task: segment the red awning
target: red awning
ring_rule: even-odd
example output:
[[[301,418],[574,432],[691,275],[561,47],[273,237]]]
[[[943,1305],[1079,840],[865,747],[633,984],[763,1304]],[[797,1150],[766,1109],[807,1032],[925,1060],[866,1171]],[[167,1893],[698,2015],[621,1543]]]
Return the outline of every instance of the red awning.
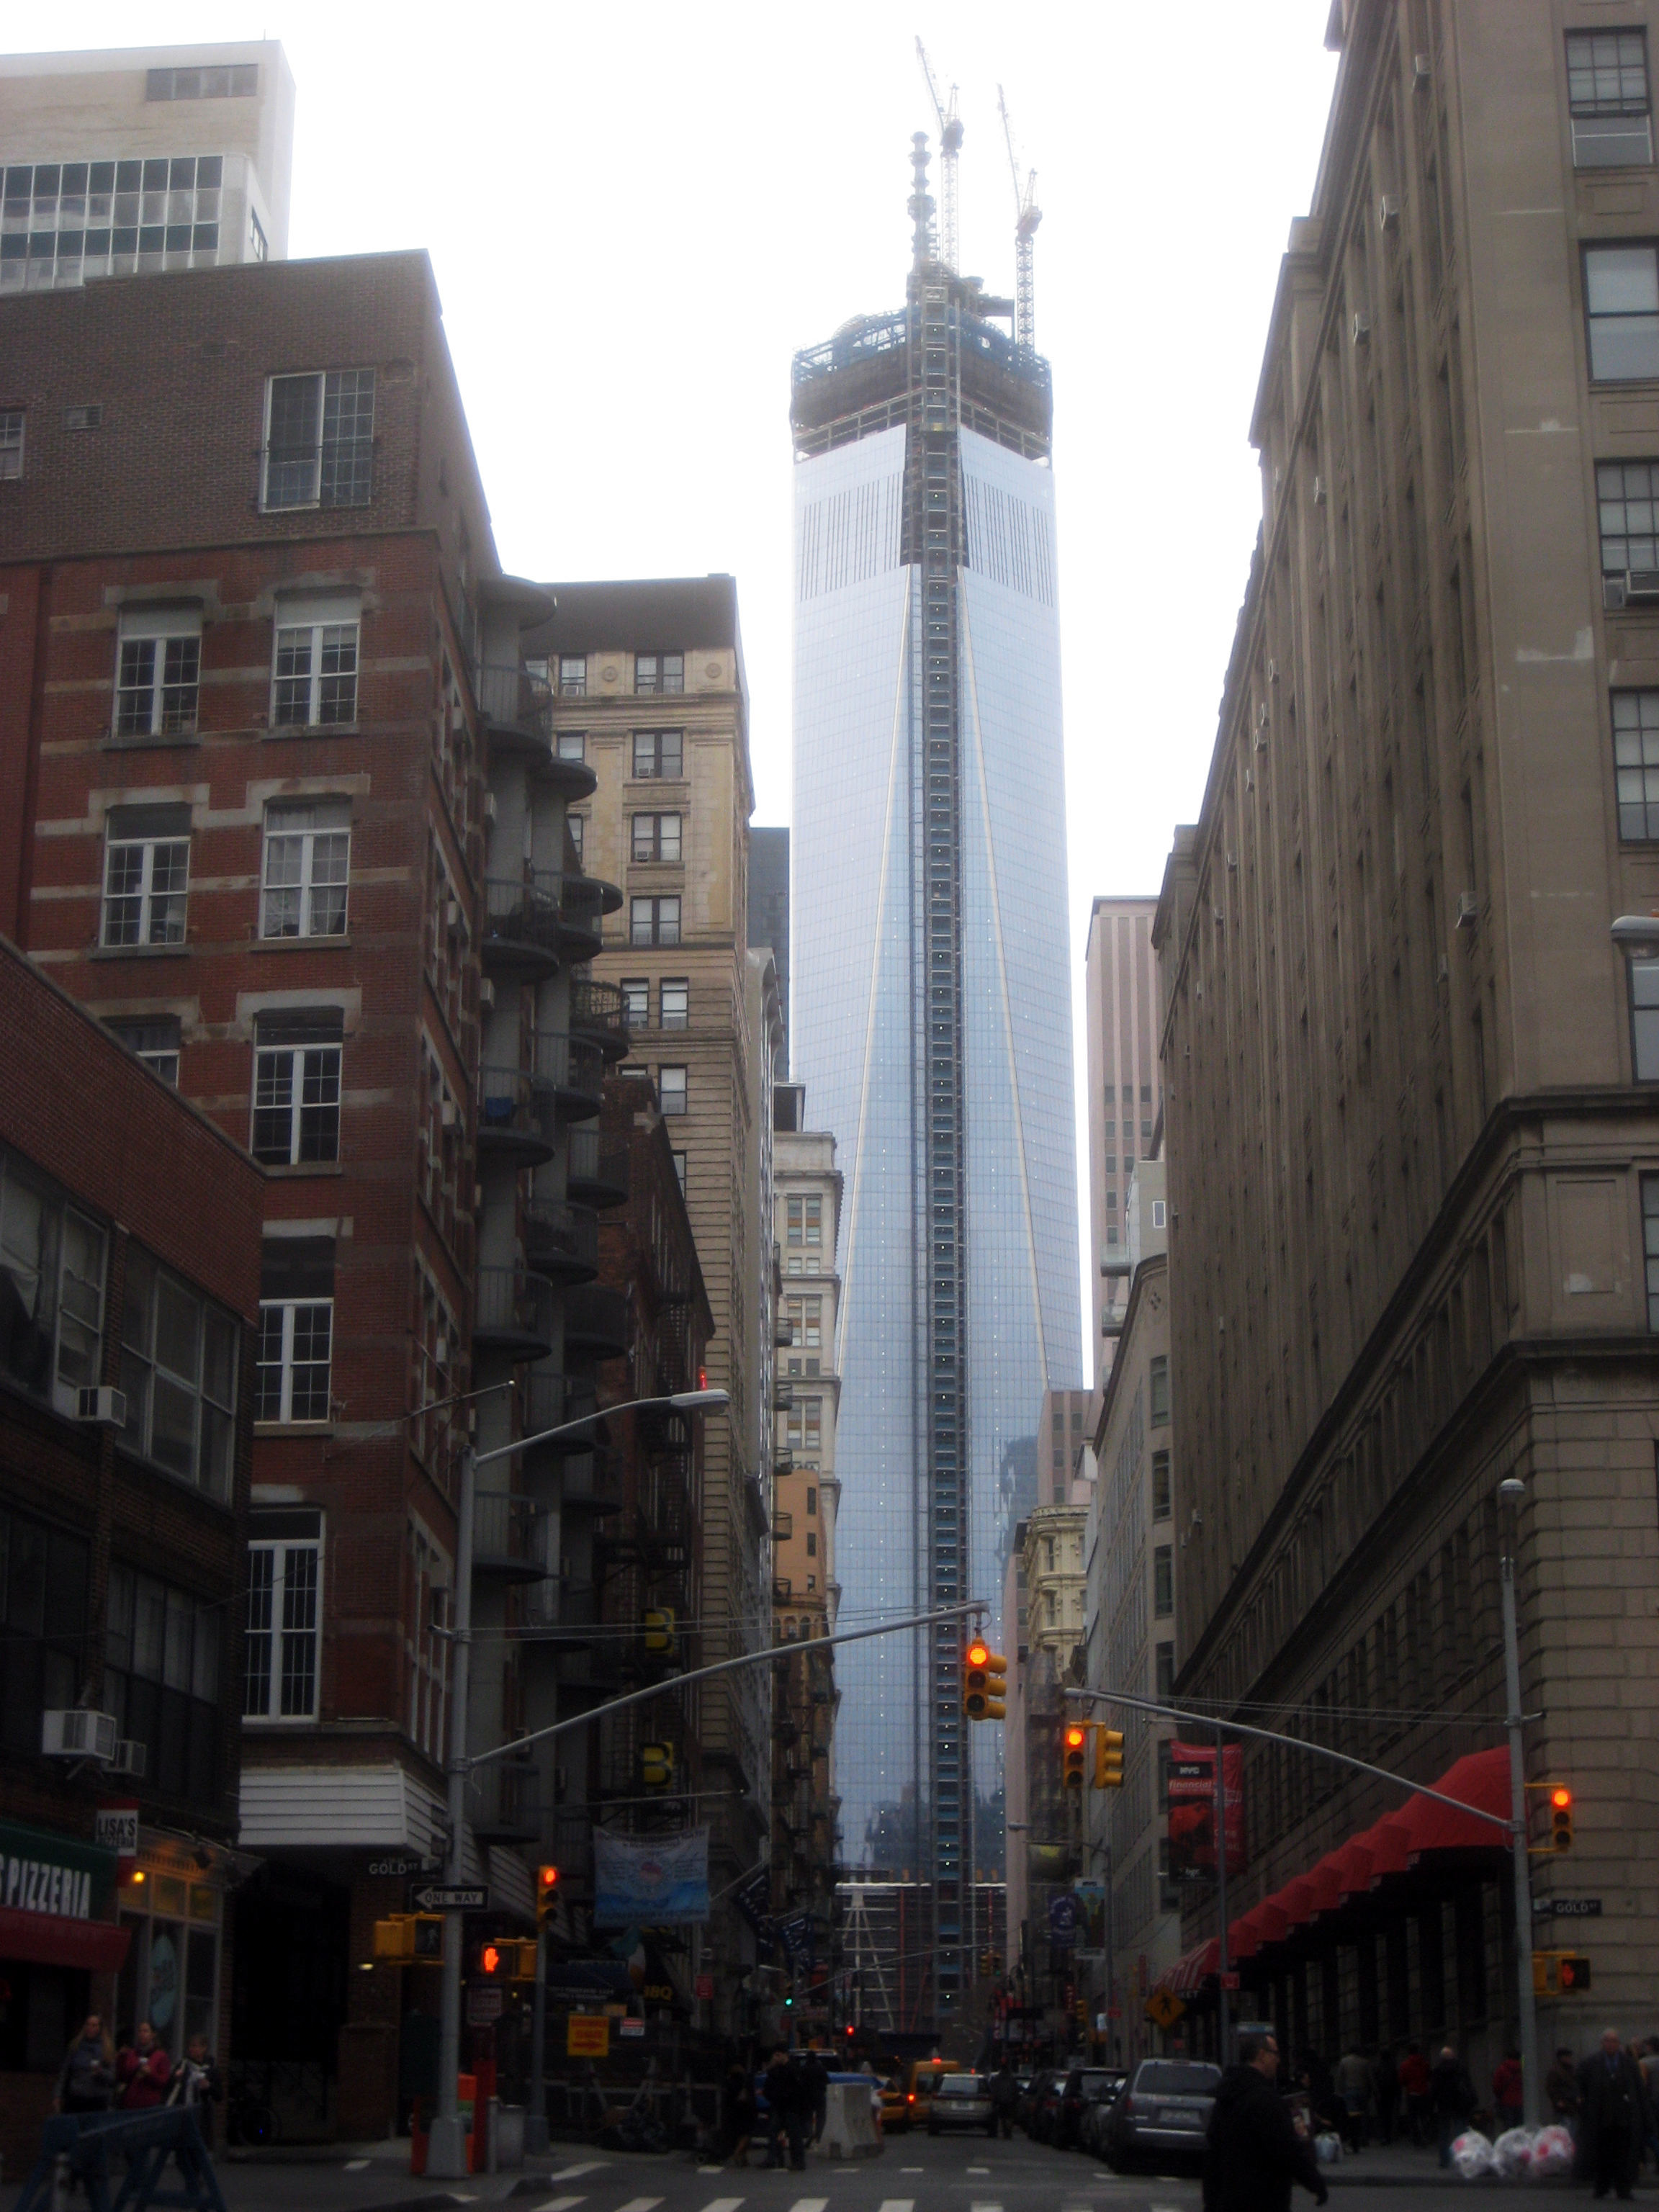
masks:
[[[1411,1848],[1409,1826],[1402,1814],[1393,1814],[1376,1823],[1371,1830],[1365,1832],[1365,1841],[1372,1859],[1370,1885],[1374,1889],[1389,1875],[1402,1874],[1407,1870]]]
[[[1262,1940],[1255,1913],[1250,1912],[1231,1923],[1229,1929],[1229,1950],[1231,1961],[1236,1965],[1239,1960],[1254,1956],[1260,1948]]]
[[[1157,1987],[1184,1998],[1194,1994],[1205,1980],[1217,1971],[1219,1954],[1218,1941],[1212,1936],[1185,1954],[1161,1977]]]
[[[1315,1909],[1311,1879],[1305,1875],[1297,1879],[1277,1893],[1273,1901],[1279,1904],[1291,1926],[1304,1924],[1312,1918]]]
[[[1337,1910],[1340,1903],[1340,1891],[1338,1876],[1337,1855],[1333,1852],[1319,1862],[1309,1878],[1315,1912],[1321,1913]]]
[[[1490,1847],[1504,1844],[1508,1838],[1496,1822],[1437,1802],[1434,1798],[1416,1795],[1408,1801],[1405,1811],[1413,1857],[1427,1850]],[[1461,1758],[1434,1786],[1438,1792],[1507,1821],[1510,1811],[1510,1766],[1508,1748],[1500,1747]]]
[[[11,1907],[0,1907],[0,1959],[115,1972],[124,1965],[131,1938],[129,1926],[34,1912]]]
[[[1367,1891],[1370,1885],[1372,1859],[1364,1836],[1353,1839],[1334,1856],[1339,1894],[1344,1898]]]

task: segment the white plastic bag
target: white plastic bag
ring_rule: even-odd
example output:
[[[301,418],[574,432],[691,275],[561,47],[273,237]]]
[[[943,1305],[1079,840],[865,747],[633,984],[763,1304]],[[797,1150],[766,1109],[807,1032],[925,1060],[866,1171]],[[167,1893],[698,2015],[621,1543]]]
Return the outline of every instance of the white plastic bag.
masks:
[[[1340,2163],[1342,2154],[1342,2144],[1340,2134],[1333,2130],[1320,2133],[1316,2139],[1315,2148],[1316,2161],[1322,2165],[1334,2165]]]
[[[1497,2171],[1504,2179],[1524,2178],[1529,2171],[1535,2148],[1535,2132],[1522,2126],[1507,2130],[1498,2136],[1492,2148]]]
[[[1571,2132],[1565,2125],[1555,2124],[1540,2129],[1534,2140],[1528,2174],[1532,2179],[1571,2173],[1574,2163],[1575,2148]]]
[[[1494,2170],[1496,2163],[1492,2144],[1477,2130],[1469,2130],[1455,2137],[1450,2147],[1452,2160],[1460,2175],[1465,2179],[1472,2179]]]

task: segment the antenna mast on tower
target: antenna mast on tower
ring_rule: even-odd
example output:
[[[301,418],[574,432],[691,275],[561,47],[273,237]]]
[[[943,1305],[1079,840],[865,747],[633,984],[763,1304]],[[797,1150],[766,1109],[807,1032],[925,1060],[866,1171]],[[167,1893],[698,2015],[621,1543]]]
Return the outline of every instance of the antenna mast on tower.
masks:
[[[942,100],[924,45],[918,34],[915,44],[919,59],[939,125],[941,162],[939,253],[944,264],[951,273],[958,273],[957,162],[964,130],[957,113],[958,87],[951,84],[948,105]]]
[[[1002,86],[998,85],[999,111],[1003,124],[1016,204],[1016,338],[1018,344],[1034,349],[1034,236],[1042,217],[1035,194],[1036,170],[1028,170],[1023,188],[1020,180],[1020,167]]]

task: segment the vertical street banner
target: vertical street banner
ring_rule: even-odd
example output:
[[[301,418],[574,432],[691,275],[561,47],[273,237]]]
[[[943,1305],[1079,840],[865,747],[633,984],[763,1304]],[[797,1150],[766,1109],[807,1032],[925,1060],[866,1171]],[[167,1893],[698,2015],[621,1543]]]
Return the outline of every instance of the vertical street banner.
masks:
[[[1215,1747],[1172,1741],[1170,1746],[1169,1798],[1169,1863],[1170,1878],[1177,1881],[1213,1878],[1217,1871]],[[1246,1869],[1242,1747],[1229,1744],[1224,1753],[1227,1871],[1230,1877]]]
[[[1078,1948],[1085,1953],[1103,1953],[1105,1942],[1105,1887],[1103,1883],[1078,1879],[1073,1886],[1078,1908]]]
[[[1069,1892],[1060,1892],[1050,1897],[1048,1910],[1050,1946],[1056,1950],[1068,1950],[1075,1948],[1079,1923],[1079,1910],[1076,1898]]]
[[[708,1869],[708,1828],[704,1826],[677,1835],[636,1838],[621,1836],[597,1827],[593,1831],[595,1888],[592,1919],[595,1927],[670,1927],[707,1923],[710,1910]]]

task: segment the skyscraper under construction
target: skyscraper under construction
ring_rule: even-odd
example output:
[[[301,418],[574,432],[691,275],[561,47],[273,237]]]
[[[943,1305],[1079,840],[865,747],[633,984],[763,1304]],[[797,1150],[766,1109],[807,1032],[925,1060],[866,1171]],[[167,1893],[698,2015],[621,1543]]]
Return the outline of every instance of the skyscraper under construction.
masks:
[[[1035,1425],[1045,1389],[1081,1382],[1063,777],[1048,364],[996,326],[1012,310],[939,258],[921,138],[914,153],[913,262],[901,310],[853,321],[793,363],[795,508],[792,1052],[794,1066],[840,1139],[844,1172],[838,1565],[846,1625],[1000,1594],[1002,1559],[1036,1458]],[[969,1885],[1001,1868],[1000,1730],[963,1725],[960,1623],[846,1647],[837,1734],[842,1858],[865,1875],[918,1884],[932,1924],[912,1933],[893,1986],[865,1995],[895,2027],[935,2028],[960,2008],[972,1970]]]

